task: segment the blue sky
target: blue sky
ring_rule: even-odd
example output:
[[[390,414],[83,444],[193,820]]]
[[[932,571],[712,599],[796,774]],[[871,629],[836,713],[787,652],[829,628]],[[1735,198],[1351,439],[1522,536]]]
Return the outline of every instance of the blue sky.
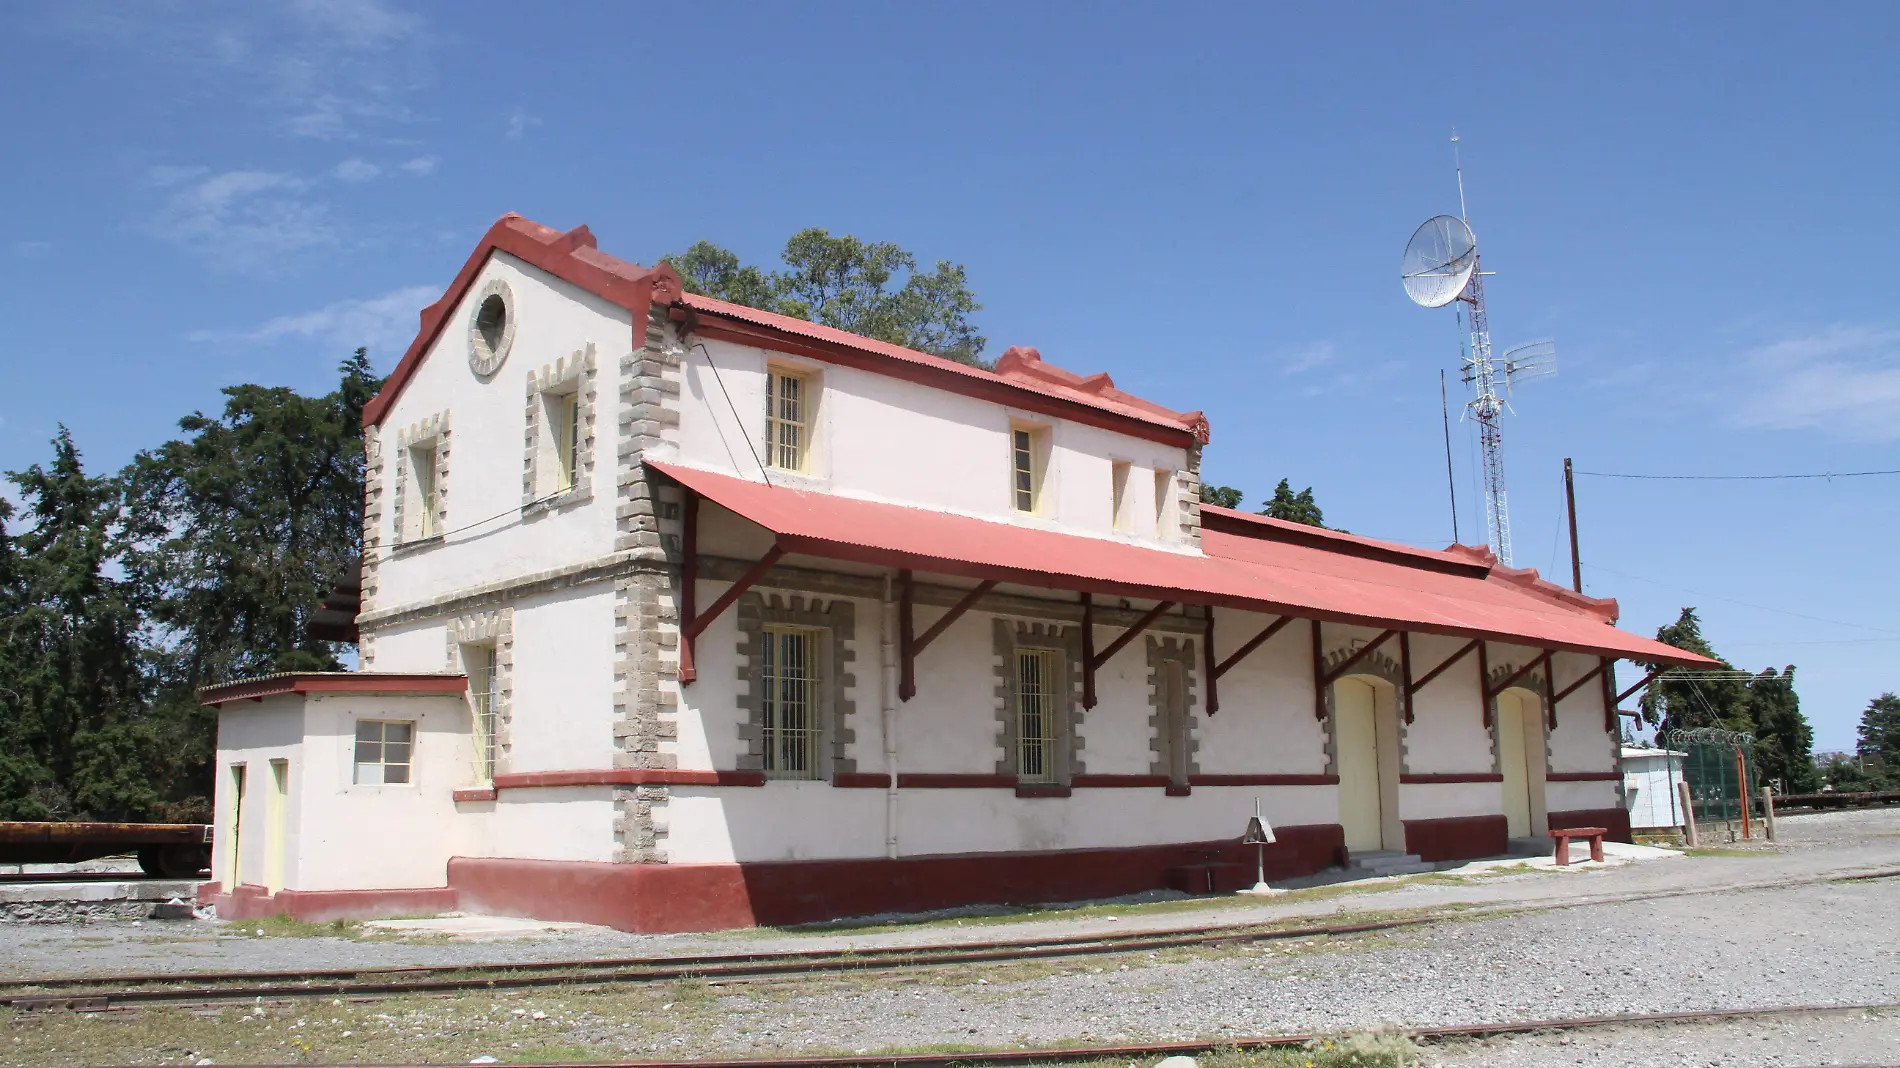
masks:
[[[63,420],[99,471],[119,465],[238,380],[326,389],[338,358],[363,343],[386,371],[484,227],[509,210],[560,228],[589,223],[606,250],[643,263],[705,237],[768,265],[791,231],[818,225],[967,264],[993,354],[1012,343],[1212,420],[1206,477],[1263,496],[1281,476],[1313,488],[1334,525],[1431,546],[1450,541],[1436,376],[1458,362],[1452,313],[1412,307],[1397,285],[1399,250],[1419,221],[1457,207],[1448,134],[1458,128],[1498,344],[1554,336],[1562,373],[1520,391],[1505,432],[1518,561],[1563,579],[1561,459],[1602,472],[1748,474],[1900,468],[1900,22],[1894,4],[1592,5],[1587,18],[1515,5],[1366,7],[1083,5],[405,5],[377,0],[308,0],[292,4],[11,4],[0,16],[9,234],[0,249],[9,332],[0,419],[0,469],[36,462]],[[1587,589],[1622,600],[1625,627],[1646,633],[1696,604],[1719,651],[1747,668],[1792,664],[1821,748],[1846,748],[1867,699],[1900,686],[1899,477],[1781,483],[1579,482]],[[1479,541],[1481,517],[1468,427],[1453,427],[1464,536]]]

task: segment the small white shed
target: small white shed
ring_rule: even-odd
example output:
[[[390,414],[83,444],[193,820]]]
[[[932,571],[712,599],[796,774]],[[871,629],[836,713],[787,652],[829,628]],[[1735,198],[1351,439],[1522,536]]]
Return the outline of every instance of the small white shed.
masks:
[[[1679,751],[1642,747],[1623,747],[1621,751],[1621,767],[1624,777],[1624,793],[1632,830],[1680,828],[1683,822],[1676,784],[1683,781],[1683,760],[1686,754]]]

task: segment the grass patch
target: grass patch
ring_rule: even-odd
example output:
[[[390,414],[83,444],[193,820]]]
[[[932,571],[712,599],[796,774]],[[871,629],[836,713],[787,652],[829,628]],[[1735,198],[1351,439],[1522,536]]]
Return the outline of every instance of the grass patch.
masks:
[[[1759,857],[1773,855],[1774,851],[1767,849],[1758,849],[1719,847],[1695,847],[1682,850],[1685,855],[1695,857]]]
[[[362,935],[362,926],[358,921],[341,920],[319,923],[300,921],[281,913],[274,916],[253,920],[235,921],[223,929],[223,933],[248,937],[282,937],[303,938],[324,937],[353,938]]]

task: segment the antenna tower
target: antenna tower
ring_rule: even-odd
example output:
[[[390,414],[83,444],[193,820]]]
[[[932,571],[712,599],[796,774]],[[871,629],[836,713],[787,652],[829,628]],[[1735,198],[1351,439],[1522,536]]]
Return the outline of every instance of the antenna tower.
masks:
[[[1463,379],[1476,393],[1465,409],[1478,426],[1483,455],[1488,545],[1505,566],[1514,564],[1502,447],[1501,416],[1509,406],[1506,398],[1519,380],[1554,373],[1554,344],[1546,339],[1506,351],[1500,360],[1493,357],[1478,248],[1468,222],[1458,136],[1454,130],[1451,138],[1460,200],[1460,216],[1437,216],[1420,227],[1408,245],[1402,265],[1402,280],[1413,301],[1429,308],[1460,302],[1468,305],[1469,347],[1461,352]]]

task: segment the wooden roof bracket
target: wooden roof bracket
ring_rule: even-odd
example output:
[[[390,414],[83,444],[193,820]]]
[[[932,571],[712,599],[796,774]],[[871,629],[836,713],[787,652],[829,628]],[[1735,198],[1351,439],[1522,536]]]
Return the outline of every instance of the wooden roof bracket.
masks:
[[[1550,655],[1549,651],[1544,651],[1529,661],[1495,686],[1485,682],[1484,690],[1487,701],[1494,699],[1506,689],[1510,688],[1541,665],[1545,664]]]
[[[763,557],[753,565],[735,582],[703,613],[696,612],[691,601],[683,599],[681,615],[681,662],[678,678],[681,685],[688,684],[696,679],[693,648],[697,637],[741,596],[767,574],[784,554],[784,548],[775,542]],[[696,554],[687,556],[690,566],[696,567]],[[682,594],[689,588],[689,584],[682,580]]]
[[[1605,733],[1613,733],[1617,731],[1618,703],[1615,697],[1614,667],[1617,658],[1605,657],[1602,661],[1603,670],[1599,676],[1602,688],[1602,696],[1605,719]]]
[[[997,580],[984,580],[971,589],[921,635],[913,636],[914,584],[912,570],[903,569],[898,572],[901,591],[899,607],[900,613],[900,666],[899,699],[906,702],[915,696],[915,657],[997,586]]]
[[[1219,710],[1217,680],[1245,658],[1294,621],[1296,617],[1288,616],[1279,617],[1223,660],[1216,662],[1213,645],[1213,610],[1211,606],[1207,609],[1206,634],[1204,640],[1204,669],[1207,677],[1208,713],[1210,717]]]
[[[1619,704],[1637,691],[1643,689],[1665,671],[1668,670],[1668,665],[1663,665],[1655,668],[1646,674],[1640,681],[1616,695],[1616,703]]]
[[[1436,679],[1456,663],[1483,645],[1482,639],[1473,639],[1414,682],[1411,677],[1409,638],[1408,633],[1401,636],[1402,667],[1406,685],[1403,697],[1406,723],[1413,723],[1413,698],[1418,691]]]
[[[1083,593],[1081,597],[1083,612],[1083,691],[1082,704],[1085,709],[1093,709],[1097,702],[1095,679],[1096,671],[1118,652],[1176,605],[1173,601],[1160,601],[1098,654],[1094,651],[1093,634],[1093,606],[1091,594]]]

